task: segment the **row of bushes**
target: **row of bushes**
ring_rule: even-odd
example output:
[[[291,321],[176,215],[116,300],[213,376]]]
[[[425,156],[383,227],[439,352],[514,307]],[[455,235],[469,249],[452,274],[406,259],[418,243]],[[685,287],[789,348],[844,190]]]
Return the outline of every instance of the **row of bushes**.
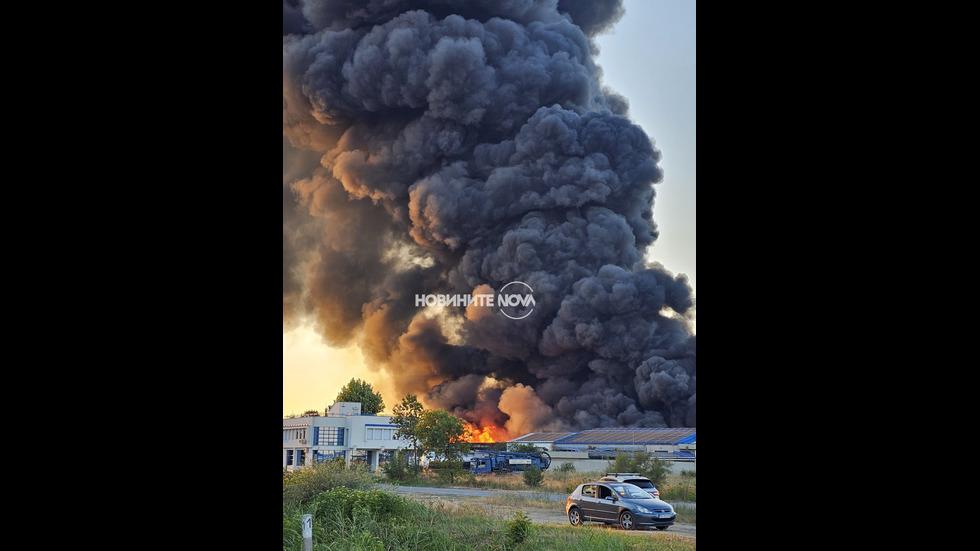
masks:
[[[355,489],[370,489],[375,480],[364,464],[358,464],[348,467],[342,457],[330,462],[313,464],[293,472],[283,471],[283,503],[296,503],[308,500],[321,492],[340,486]],[[681,471],[681,482],[668,482],[669,464],[645,453],[633,454],[622,454],[609,465],[609,472],[638,472],[651,479],[660,490],[662,499],[690,502],[696,502],[696,471]],[[571,463],[564,463],[546,472],[532,467],[525,470],[522,474],[524,485],[530,488],[539,488],[546,484],[546,476],[553,482],[548,483],[545,491],[571,493],[579,483],[590,481],[590,472],[581,477],[573,475],[575,470]],[[391,461],[382,467],[385,479],[394,483],[411,483],[419,481],[421,473],[417,468],[410,467],[403,461]],[[471,473],[464,471],[463,475],[456,475],[456,484],[484,488],[512,488],[509,477],[494,476],[488,477],[476,477]],[[449,482],[449,474],[437,469],[435,476],[444,484]]]
[[[315,551],[382,551],[386,549],[441,549],[450,550],[499,549],[501,541],[509,548],[527,539],[532,533],[533,525],[523,513],[518,513],[503,525],[476,511],[466,512],[451,512],[442,507],[425,505],[382,490],[359,490],[340,486],[320,493],[308,502],[283,505],[283,550],[302,550],[302,515],[312,514],[312,537]],[[446,522],[451,513],[458,522]]]
[[[696,501],[696,484],[694,471],[685,471],[681,473],[684,483],[680,485],[668,484],[671,464],[643,451],[631,453],[621,453],[607,465],[605,472],[636,472],[650,479],[660,491],[663,498],[669,497],[683,501]],[[406,456],[399,451],[392,461],[381,467],[386,480],[393,483],[415,483],[424,477],[419,468],[407,465]],[[549,485],[551,491],[571,493],[579,483],[591,480],[590,475],[596,473],[587,473],[582,477],[571,476],[575,469],[572,463],[566,462],[551,468],[549,478],[555,482]],[[477,477],[466,470],[455,476],[455,484],[476,487],[495,487],[510,488],[510,485],[494,485],[498,480],[493,477]],[[546,472],[532,466],[523,471],[522,476],[525,485],[533,489],[543,485]],[[440,468],[440,464],[434,461],[432,468],[441,483],[448,483],[450,479],[448,472]]]
[[[334,461],[309,465],[295,471],[291,472],[283,468],[283,505],[293,505],[308,502],[321,493],[339,487],[364,490],[373,487],[374,479],[364,464],[358,464],[348,467],[342,457]]]

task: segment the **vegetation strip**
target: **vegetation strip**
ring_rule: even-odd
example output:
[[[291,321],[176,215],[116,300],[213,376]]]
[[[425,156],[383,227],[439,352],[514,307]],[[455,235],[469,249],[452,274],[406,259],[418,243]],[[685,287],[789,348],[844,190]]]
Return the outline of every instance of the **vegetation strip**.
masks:
[[[302,550],[302,515],[309,514],[313,517],[313,547],[314,551],[361,550],[377,551],[399,549],[488,551],[510,549],[559,550],[563,551],[617,549],[654,550],[696,550],[696,539],[668,532],[651,534],[647,537],[637,537],[630,533],[593,526],[574,529],[570,526],[534,523],[520,510],[509,514],[489,514],[485,508],[475,505],[454,506],[441,501],[425,503],[380,489],[379,480],[362,466],[349,467],[341,461],[308,466],[293,473],[283,471],[283,551]],[[593,478],[597,473],[552,472],[548,470],[540,486],[575,486],[578,480]],[[661,492],[668,495],[676,485],[696,498],[696,477],[692,473],[661,483]],[[497,478],[491,482],[505,489],[517,489],[524,481],[520,473],[473,478],[473,483],[489,484],[479,478]],[[438,477],[439,473],[420,473],[419,484]],[[534,499],[516,495],[498,498],[504,501]],[[678,508],[679,522],[691,523],[691,519],[681,519],[684,509]],[[559,504],[541,499],[540,504],[553,507]],[[696,508],[691,513],[696,524]],[[538,506],[529,502],[526,507]]]

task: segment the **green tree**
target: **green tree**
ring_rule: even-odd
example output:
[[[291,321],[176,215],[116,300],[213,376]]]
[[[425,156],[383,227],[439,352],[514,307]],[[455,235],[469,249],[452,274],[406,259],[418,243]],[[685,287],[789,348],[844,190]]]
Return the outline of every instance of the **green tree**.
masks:
[[[417,478],[417,471],[413,468],[409,468],[409,464],[408,457],[411,452],[405,449],[398,449],[393,454],[390,461],[384,463],[381,467],[382,472],[389,481],[394,482],[404,482]]]
[[[418,421],[417,430],[422,449],[426,452],[432,452],[443,458],[447,470],[450,476],[450,482],[454,484],[454,475],[462,470],[462,456],[470,451],[470,444],[466,440],[467,431],[465,421],[441,409],[424,411]]]
[[[401,402],[393,408],[393,416],[391,422],[398,427],[396,437],[400,439],[406,439],[412,443],[412,447],[414,462],[412,466],[412,472],[417,472],[420,468],[419,453],[420,455],[420,437],[417,429],[424,411],[423,407],[415,395],[409,394]]]
[[[616,458],[607,464],[607,472],[635,472],[650,479],[654,486],[659,488],[664,485],[672,465],[670,461],[662,460],[648,452],[642,451],[622,451],[617,454]]]
[[[361,412],[364,414],[376,414],[384,410],[385,406],[380,392],[375,392],[371,384],[356,378],[352,378],[348,384],[343,387],[336,397],[335,402],[356,402],[361,403]]]
[[[525,484],[530,487],[535,487],[540,486],[543,482],[544,475],[542,469],[535,465],[529,465],[524,467],[522,476]]]

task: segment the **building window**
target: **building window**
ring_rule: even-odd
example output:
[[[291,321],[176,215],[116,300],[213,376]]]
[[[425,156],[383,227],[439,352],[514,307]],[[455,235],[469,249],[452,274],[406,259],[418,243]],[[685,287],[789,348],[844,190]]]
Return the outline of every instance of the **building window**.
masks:
[[[345,452],[342,450],[338,450],[334,451],[317,451],[315,458],[316,462],[320,463],[324,462],[331,461],[338,457],[343,458],[345,457]]]
[[[319,440],[318,438],[319,445],[330,446],[344,446],[344,433],[345,429],[341,427],[320,427],[319,430]]]
[[[293,450],[287,450],[286,455],[286,465],[293,465]]]

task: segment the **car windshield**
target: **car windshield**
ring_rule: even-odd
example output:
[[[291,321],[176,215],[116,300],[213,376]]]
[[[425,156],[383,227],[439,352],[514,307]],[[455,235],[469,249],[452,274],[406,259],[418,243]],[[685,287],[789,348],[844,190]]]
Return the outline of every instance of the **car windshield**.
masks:
[[[655,488],[651,481],[645,480],[628,480],[623,482],[625,482],[636,486],[642,488]]]
[[[615,484],[611,487],[622,497],[636,499],[652,499],[649,493],[631,484]]]

